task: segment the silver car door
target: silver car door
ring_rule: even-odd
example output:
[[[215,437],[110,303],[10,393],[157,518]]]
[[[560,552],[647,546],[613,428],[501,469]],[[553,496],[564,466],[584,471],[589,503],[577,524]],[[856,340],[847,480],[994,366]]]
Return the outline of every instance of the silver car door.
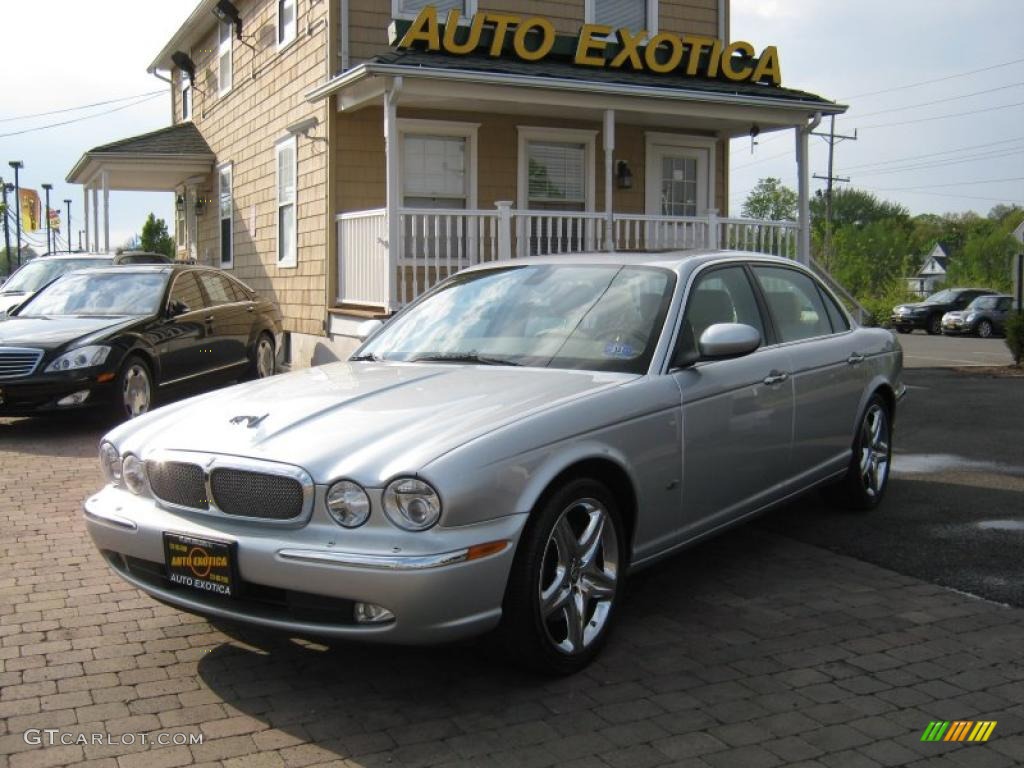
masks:
[[[727,522],[777,497],[788,472],[793,420],[793,388],[788,351],[772,344],[745,267],[740,264],[706,270],[698,275],[690,293],[680,329],[679,347],[693,346],[707,326],[720,322],[741,322],[755,327],[769,343],[748,356],[732,359],[699,362],[672,373],[680,389],[684,524],[691,535]]]
[[[832,300],[811,276],[793,268],[755,265],[753,272],[762,291],[780,341],[787,350],[792,361],[795,402],[795,415],[791,473],[793,486],[799,487],[842,470],[848,462],[860,402],[866,382],[865,350],[858,348],[858,335],[852,331],[843,313],[831,304]]]

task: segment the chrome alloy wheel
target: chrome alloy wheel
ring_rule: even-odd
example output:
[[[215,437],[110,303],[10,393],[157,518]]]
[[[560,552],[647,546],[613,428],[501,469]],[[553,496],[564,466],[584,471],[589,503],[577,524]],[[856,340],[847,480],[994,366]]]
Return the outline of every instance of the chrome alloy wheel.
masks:
[[[578,654],[588,648],[601,633],[607,623],[615,597],[619,570],[619,543],[615,525],[604,505],[592,497],[574,501],[562,512],[546,543],[542,560],[538,596],[541,618],[548,638],[559,651],[568,655]]]
[[[122,380],[122,404],[124,412],[130,419],[148,413],[151,403],[151,384],[148,370],[142,363],[133,362],[124,373]]]
[[[265,378],[274,375],[275,371],[275,357],[274,346],[270,339],[265,336],[261,336],[257,343],[256,354],[256,368],[257,378]]]
[[[885,487],[888,475],[890,462],[890,433],[888,416],[884,408],[876,402],[870,407],[865,415],[861,428],[860,449],[860,474],[863,487],[869,498],[880,496]]]

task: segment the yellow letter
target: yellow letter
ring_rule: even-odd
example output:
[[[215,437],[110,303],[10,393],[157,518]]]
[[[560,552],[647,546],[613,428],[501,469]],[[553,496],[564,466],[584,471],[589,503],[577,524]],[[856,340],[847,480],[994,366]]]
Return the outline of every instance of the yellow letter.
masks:
[[[445,26],[443,42],[444,49],[451,54],[462,55],[472,52],[479,44],[484,18],[484,14],[476,14],[473,19],[465,41],[461,43],[456,42],[456,35],[460,13],[457,9],[450,9]]]
[[[489,13],[485,15],[488,21],[495,24],[493,40],[489,50],[490,57],[499,57],[503,50],[505,40],[509,26],[519,23],[520,17],[512,15]]]
[[[513,43],[515,53],[520,58],[526,61],[534,61],[542,59],[549,53],[555,42],[556,35],[553,23],[541,17],[530,17],[520,23],[515,33]],[[541,43],[535,50],[529,50],[526,45],[526,37],[533,28],[540,29]]]
[[[661,33],[650,39],[645,51],[645,60],[648,70],[657,73],[668,73],[674,71],[680,64],[683,54],[683,48],[682,43],[678,36],[670,33]],[[657,51],[663,43],[669,43],[670,53],[668,59],[663,62],[658,62]]]
[[[639,44],[647,35],[647,31],[643,30],[633,36],[628,29],[623,28],[616,31],[621,50],[613,59],[610,66],[613,68],[620,68],[628,59],[632,68],[639,71],[643,69],[643,65],[638,48]]]
[[[591,24],[584,24],[581,28],[574,63],[580,65],[601,67],[605,65],[605,59],[603,53],[607,45],[606,37],[613,31],[610,26]],[[599,50],[601,55],[592,55],[591,49]]]
[[[748,79],[752,73],[753,69],[749,61],[754,55],[754,49],[748,42],[738,41],[730,44],[726,47],[721,59],[721,69],[726,78],[733,81],[740,81]],[[740,52],[746,60],[740,69],[733,68],[733,52]]]
[[[752,82],[760,82],[764,75],[770,75],[772,83],[777,86],[782,82],[781,73],[776,46],[768,46],[760,55],[757,66],[752,77]]]
[[[399,48],[411,48],[417,41],[423,41],[427,43],[427,49],[433,51],[440,51],[440,37],[436,10],[434,6],[429,5],[424,7],[399,43]]]
[[[693,76],[697,74],[702,48],[705,46],[712,50],[717,39],[705,36],[687,34],[682,36],[683,43],[691,46],[686,68],[686,75]]]

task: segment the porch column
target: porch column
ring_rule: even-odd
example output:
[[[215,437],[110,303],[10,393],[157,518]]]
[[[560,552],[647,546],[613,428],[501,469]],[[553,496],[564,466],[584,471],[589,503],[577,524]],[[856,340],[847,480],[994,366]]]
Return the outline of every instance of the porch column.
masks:
[[[94,185],[91,189],[92,195],[92,204],[93,224],[92,228],[93,244],[91,250],[96,251],[100,251],[99,230],[99,216],[98,193],[98,188]]]
[[[110,232],[109,201],[109,178],[108,174],[105,170],[102,174],[104,222],[104,252],[110,252],[110,242],[109,238]]]
[[[399,305],[398,287],[399,283],[397,272],[401,250],[401,223],[399,217],[400,198],[399,181],[399,135],[397,125],[397,105],[403,82],[402,77],[395,77],[385,93],[384,118],[384,132],[386,155],[386,217],[388,233],[388,270],[387,283],[389,287],[390,309],[395,310]]]
[[[615,251],[614,225],[614,203],[613,199],[615,132],[615,111],[609,109],[604,111],[603,145],[605,164],[605,208],[606,216],[604,241],[602,245],[603,251]]]
[[[84,215],[83,219],[85,224],[85,250],[91,250],[90,241],[90,227],[89,214],[90,210],[89,201],[89,187],[85,186],[83,189],[83,195]]]

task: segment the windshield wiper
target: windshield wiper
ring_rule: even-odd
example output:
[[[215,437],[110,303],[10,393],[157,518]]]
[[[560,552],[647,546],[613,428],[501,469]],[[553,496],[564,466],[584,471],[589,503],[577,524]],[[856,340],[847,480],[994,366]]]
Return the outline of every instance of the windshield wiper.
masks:
[[[506,358],[500,358],[481,355],[474,352],[464,353],[446,353],[426,354],[414,357],[407,361],[412,363],[421,362],[462,363],[501,366],[517,366],[521,364]]]
[[[368,353],[363,355],[353,356],[348,359],[349,362],[369,361],[378,362],[384,359],[373,353]]]

